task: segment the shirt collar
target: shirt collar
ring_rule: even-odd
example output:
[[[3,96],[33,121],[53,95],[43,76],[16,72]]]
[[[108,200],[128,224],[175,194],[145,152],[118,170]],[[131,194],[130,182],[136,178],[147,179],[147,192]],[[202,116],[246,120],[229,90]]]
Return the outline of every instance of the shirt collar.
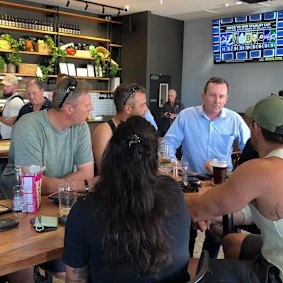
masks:
[[[219,115],[216,119],[225,118],[227,117],[227,109],[223,107]],[[203,105],[204,107],[203,103],[200,107],[199,105],[199,114],[200,116],[204,116],[205,118],[210,120],[208,116],[206,114],[204,110],[204,109]]]

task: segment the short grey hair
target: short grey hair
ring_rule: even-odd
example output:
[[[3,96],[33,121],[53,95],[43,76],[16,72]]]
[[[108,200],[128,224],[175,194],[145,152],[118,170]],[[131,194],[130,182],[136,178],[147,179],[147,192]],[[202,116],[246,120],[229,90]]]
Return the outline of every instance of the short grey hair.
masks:
[[[89,93],[90,89],[90,87],[88,83],[84,80],[76,80],[74,78],[68,77],[64,77],[57,82],[59,83],[56,83],[53,95],[52,104],[52,108],[58,111],[60,109],[60,105],[62,102],[65,96],[69,86],[70,80],[75,80],[76,82],[77,84],[74,90],[72,90],[68,96],[66,98],[63,105],[74,101],[76,100],[83,94]]]

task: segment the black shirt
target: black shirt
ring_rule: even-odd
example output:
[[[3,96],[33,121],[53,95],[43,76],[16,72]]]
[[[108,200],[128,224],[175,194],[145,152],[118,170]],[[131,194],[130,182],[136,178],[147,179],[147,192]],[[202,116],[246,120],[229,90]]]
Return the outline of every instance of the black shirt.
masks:
[[[30,103],[25,104],[20,110],[15,122],[22,116],[29,113],[34,112],[33,105],[33,104],[29,102]],[[41,107],[40,110],[49,109],[51,108],[52,104],[50,100],[46,98],[45,97],[45,101],[44,103]]]

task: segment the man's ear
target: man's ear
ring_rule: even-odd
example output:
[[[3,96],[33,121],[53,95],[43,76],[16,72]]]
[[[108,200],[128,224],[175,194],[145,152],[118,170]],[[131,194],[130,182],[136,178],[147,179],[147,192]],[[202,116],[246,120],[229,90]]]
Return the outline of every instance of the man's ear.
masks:
[[[127,114],[130,114],[132,109],[132,107],[128,104],[126,105],[125,106],[125,110]]]
[[[62,110],[65,114],[69,116],[70,115],[73,113],[74,109],[70,104],[65,104],[64,106],[63,104]]]

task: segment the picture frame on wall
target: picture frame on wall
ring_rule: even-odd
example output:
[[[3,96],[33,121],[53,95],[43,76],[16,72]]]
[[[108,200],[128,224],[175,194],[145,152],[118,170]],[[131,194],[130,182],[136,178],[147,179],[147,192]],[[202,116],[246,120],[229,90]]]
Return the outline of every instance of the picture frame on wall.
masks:
[[[68,72],[69,76],[76,76],[76,71],[75,64],[71,63],[67,63]]]
[[[69,75],[68,70],[67,64],[62,62],[60,62],[59,65],[60,74],[62,74]]]
[[[95,77],[94,70],[94,65],[90,64],[87,64],[88,77]]]
[[[168,100],[168,94],[169,84],[167,83],[160,83],[159,86],[159,108],[162,108],[164,103]]]

